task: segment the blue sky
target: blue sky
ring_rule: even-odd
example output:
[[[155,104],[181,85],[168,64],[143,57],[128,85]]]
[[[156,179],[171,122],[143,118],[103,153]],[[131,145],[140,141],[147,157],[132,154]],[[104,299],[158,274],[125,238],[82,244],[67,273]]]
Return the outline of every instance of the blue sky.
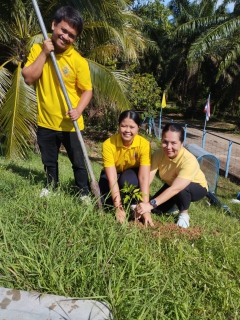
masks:
[[[230,11],[233,11],[234,3],[232,3],[234,2],[230,3],[226,6],[228,7]],[[167,5],[168,4],[170,0],[164,0],[164,4]],[[219,5],[224,1],[220,0],[218,1],[218,5]]]

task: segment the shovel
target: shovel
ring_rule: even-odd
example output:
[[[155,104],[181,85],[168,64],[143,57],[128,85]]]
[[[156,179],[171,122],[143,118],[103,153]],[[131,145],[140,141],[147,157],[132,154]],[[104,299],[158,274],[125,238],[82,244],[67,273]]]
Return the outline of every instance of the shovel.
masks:
[[[92,168],[82,136],[76,120],[74,120],[73,123],[82,149],[85,161],[90,177],[91,180],[90,185],[91,190],[95,197],[96,198],[98,207],[101,209],[102,205],[100,197],[100,191],[98,183],[95,178],[94,175]],[[72,106],[69,97],[64,83],[58,66],[54,52],[51,52],[50,54],[60,85],[62,90],[69,110],[72,110]],[[46,30],[39,7],[36,0],[32,0],[33,5],[40,25],[44,38],[46,41],[48,38],[47,32]]]

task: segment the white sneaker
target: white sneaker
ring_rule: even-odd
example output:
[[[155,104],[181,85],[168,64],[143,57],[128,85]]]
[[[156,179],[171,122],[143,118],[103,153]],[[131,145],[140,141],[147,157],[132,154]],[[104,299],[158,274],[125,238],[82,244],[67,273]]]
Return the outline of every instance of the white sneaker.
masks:
[[[47,197],[50,193],[50,192],[47,188],[43,188],[41,191],[40,195],[39,196],[40,198],[45,197]]]
[[[229,202],[233,203],[237,203],[240,204],[240,200],[237,199],[233,199]]]
[[[84,196],[80,196],[80,201],[81,201],[86,205],[91,205],[92,203],[91,197],[87,195],[82,195]]]
[[[180,213],[176,225],[183,228],[188,228],[190,225],[189,221],[190,219],[189,215],[186,213]]]

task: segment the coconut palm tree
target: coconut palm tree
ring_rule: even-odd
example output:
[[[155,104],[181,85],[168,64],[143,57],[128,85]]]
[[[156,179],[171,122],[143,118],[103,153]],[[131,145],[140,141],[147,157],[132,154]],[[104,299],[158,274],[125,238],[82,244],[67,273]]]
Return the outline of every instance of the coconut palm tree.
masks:
[[[240,74],[240,33],[239,29],[240,25],[240,10],[239,3],[235,1],[235,6],[232,13],[222,14],[215,18],[215,21],[208,22],[208,27],[211,22],[211,28],[205,28],[205,32],[200,35],[191,45],[187,58],[190,65],[194,59],[199,59],[203,64],[207,59],[215,68],[214,88],[217,93],[217,99],[215,103],[216,108],[219,108],[222,112],[227,111],[234,114],[239,111],[240,86],[239,82]],[[188,24],[187,28],[192,28]],[[220,91],[222,95],[218,95]]]
[[[207,98],[206,87],[211,92],[212,100],[215,104],[215,108],[219,108],[223,111],[229,107],[234,110],[239,104],[240,89],[239,82],[240,71],[239,28],[240,24],[239,9],[239,5],[236,0],[234,10],[231,14],[226,7],[229,1],[224,1],[220,7],[217,7],[217,1],[206,1],[194,2],[189,6],[194,9],[197,14],[186,14],[189,2],[184,0],[184,5],[179,7],[184,13],[182,18],[178,10],[172,10],[177,12],[176,16],[177,26],[176,32],[179,42],[183,43],[182,47],[182,53],[184,50],[184,57],[188,78],[186,87],[189,95],[189,81],[196,77],[194,93],[197,93],[196,87],[202,91]],[[170,2],[177,3],[182,5],[183,0]]]
[[[149,40],[148,45],[148,49],[141,58],[140,62],[141,66],[141,73],[152,73],[162,88],[165,88],[166,83],[165,78],[165,73],[167,69],[168,62],[169,56],[169,40],[171,39],[174,28],[172,24],[169,20],[169,17],[171,13],[169,9],[159,0],[153,1],[134,1],[133,12],[135,13],[140,17],[141,17],[144,23],[143,31],[146,36]]]
[[[5,53],[1,56],[0,75],[0,113],[1,143],[5,144],[6,152],[6,156],[12,158],[18,157],[19,155],[26,156],[26,150],[29,146],[35,135],[34,125],[36,121],[36,100],[33,88],[26,86],[21,75],[22,65],[23,60],[26,53],[26,47],[30,32],[39,32],[39,27],[36,22],[33,10],[27,14],[23,2],[19,0],[13,3],[1,2],[1,13],[0,17],[1,21],[0,36],[2,52]]]
[[[187,0],[173,0],[169,2],[169,7],[172,12],[173,18],[173,22],[176,28],[175,31],[175,37],[172,48],[172,55],[169,66],[168,79],[169,87],[177,94],[179,101],[184,107],[189,108],[188,111],[194,111],[199,97],[199,93],[203,91],[202,80],[200,66],[198,59],[195,59],[189,66],[188,61],[188,56],[191,45],[199,35],[201,35],[204,29],[203,27],[198,26],[197,22],[203,19],[207,19],[213,15],[215,11],[216,0],[209,0],[195,1],[191,2]],[[192,22],[196,22],[196,26],[192,32],[187,33],[183,33],[184,27]]]

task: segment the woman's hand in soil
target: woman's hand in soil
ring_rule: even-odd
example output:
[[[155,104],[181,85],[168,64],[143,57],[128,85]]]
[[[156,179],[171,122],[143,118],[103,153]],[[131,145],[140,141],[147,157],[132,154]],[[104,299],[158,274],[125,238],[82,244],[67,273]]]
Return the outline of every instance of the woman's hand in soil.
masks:
[[[116,207],[116,220],[120,222],[121,223],[123,223],[125,219],[126,215],[126,213],[122,207],[118,207],[117,209]]]
[[[146,212],[142,214],[143,220],[144,218],[144,223],[145,227],[148,227],[148,225],[153,226],[154,226],[154,224],[152,220],[152,217],[150,212]]]

